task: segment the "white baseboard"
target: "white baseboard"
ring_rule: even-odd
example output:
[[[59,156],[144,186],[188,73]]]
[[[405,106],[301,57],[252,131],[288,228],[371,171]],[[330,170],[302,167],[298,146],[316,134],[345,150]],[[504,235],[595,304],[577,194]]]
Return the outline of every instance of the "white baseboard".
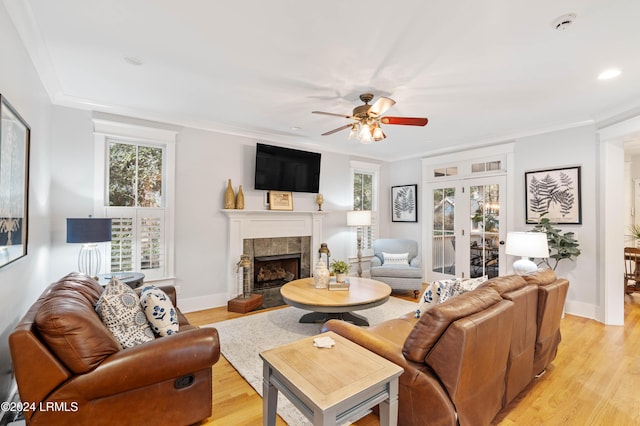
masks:
[[[569,314],[591,319],[598,320],[597,311],[597,307],[598,306],[581,302],[572,301],[568,300],[565,304],[565,312]]]
[[[184,313],[198,311],[217,307],[226,306],[228,301],[228,295],[225,293],[218,293],[216,294],[211,294],[202,296],[187,298],[183,298],[178,295],[177,300],[179,309]]]

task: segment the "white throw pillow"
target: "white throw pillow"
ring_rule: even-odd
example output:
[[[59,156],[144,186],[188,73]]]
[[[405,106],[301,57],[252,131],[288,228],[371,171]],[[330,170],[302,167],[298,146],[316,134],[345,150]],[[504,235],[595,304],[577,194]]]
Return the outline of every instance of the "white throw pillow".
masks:
[[[116,278],[112,278],[106,287],[96,304],[95,310],[104,324],[111,332],[123,348],[129,348],[139,344],[154,340],[155,337],[147,321],[147,318],[141,307],[140,300],[135,291],[129,286]]]
[[[142,308],[151,327],[156,334],[160,336],[167,336],[177,333],[179,329],[179,324],[176,310],[167,294],[156,286],[150,285],[143,288],[141,293],[140,300]]]
[[[400,254],[382,252],[383,256],[383,263],[386,265],[394,264],[401,265],[409,265],[408,258],[409,253],[398,253]]]
[[[488,276],[484,274],[484,276],[462,280],[460,283],[460,294],[470,291],[474,290],[482,284],[488,280]]]

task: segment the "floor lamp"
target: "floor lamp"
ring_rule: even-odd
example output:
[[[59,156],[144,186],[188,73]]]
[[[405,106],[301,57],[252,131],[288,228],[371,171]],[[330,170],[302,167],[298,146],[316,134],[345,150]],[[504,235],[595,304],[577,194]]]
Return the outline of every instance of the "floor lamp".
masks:
[[[86,274],[92,277],[97,277],[100,271],[101,265],[101,259],[98,243],[111,241],[112,237],[112,218],[92,218],[67,218],[67,243],[82,243],[78,259],[78,264],[79,272]]]
[[[358,277],[362,277],[362,268],[361,264],[362,252],[362,237],[363,227],[371,225],[371,211],[348,211],[347,214],[347,226],[357,228],[357,247],[358,269]]]

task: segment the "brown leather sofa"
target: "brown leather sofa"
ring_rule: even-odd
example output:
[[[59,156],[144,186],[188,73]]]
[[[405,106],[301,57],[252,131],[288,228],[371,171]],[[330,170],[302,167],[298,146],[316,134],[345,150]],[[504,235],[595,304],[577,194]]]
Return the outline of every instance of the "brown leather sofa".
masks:
[[[103,289],[96,281],[84,275],[74,273],[49,286],[32,306],[8,338],[20,399],[27,404],[24,414],[28,425],[65,425],[164,424],[189,425],[212,416],[212,365],[218,361],[220,352],[218,333],[214,328],[196,328],[178,311],[179,333],[126,349],[122,349],[95,312],[94,307]],[[174,287],[160,287],[170,298],[176,307],[176,295]]]
[[[569,282],[564,279],[557,279],[552,270],[541,270],[529,277],[511,276],[493,278],[475,290],[459,295],[433,307],[417,319],[413,313],[364,329],[342,321],[332,320],[325,324],[324,329],[333,331],[388,359],[404,368],[399,387],[399,425],[488,425],[500,410],[528,385],[537,373],[542,372],[555,357],[560,339],[560,320]]]

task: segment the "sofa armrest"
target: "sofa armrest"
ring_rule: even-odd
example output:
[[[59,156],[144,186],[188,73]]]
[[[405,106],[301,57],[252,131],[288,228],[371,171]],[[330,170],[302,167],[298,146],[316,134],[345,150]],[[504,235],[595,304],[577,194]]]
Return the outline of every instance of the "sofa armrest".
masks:
[[[215,328],[205,327],[188,330],[169,336],[157,338],[153,341],[122,350],[110,356],[91,372],[78,376],[72,380],[75,389],[89,400],[125,392],[134,389],[169,380],[204,369],[209,368],[219,360],[220,348],[218,333]]]
[[[382,261],[381,260],[378,256],[374,255],[371,259],[370,262],[370,266],[373,267],[378,267],[382,265]]]

